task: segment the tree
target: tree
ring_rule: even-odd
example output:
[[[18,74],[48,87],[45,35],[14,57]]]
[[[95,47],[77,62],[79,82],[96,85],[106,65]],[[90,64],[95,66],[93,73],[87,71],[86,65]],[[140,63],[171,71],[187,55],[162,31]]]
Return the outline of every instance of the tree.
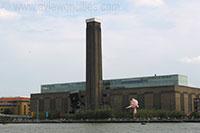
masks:
[[[12,113],[11,109],[6,108],[5,110],[4,108],[3,114],[13,114],[13,111]]]

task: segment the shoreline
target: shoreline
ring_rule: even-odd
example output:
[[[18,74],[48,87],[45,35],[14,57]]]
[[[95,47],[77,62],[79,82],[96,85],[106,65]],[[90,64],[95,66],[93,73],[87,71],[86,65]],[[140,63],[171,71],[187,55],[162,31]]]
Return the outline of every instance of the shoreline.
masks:
[[[145,125],[147,123],[200,123],[200,119],[188,120],[182,119],[184,120],[42,120],[36,121],[38,120],[21,121],[14,121],[0,122],[0,124],[49,124],[53,123],[51,124],[62,123],[81,123],[79,124],[86,123],[140,123]]]

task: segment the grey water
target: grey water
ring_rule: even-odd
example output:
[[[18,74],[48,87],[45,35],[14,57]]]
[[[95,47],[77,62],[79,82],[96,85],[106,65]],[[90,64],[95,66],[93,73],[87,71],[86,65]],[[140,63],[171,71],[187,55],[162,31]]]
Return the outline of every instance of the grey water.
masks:
[[[70,124],[66,123],[68,124],[12,124],[0,125],[0,133],[200,133],[200,123],[164,123],[160,124],[156,123],[148,123],[145,125],[143,125],[139,123],[124,123],[114,124],[110,123],[106,124]]]

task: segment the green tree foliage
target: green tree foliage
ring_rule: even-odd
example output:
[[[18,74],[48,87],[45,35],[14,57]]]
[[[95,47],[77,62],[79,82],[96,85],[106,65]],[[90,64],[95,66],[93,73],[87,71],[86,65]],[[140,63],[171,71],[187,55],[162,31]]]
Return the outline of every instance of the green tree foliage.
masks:
[[[112,111],[110,110],[99,110],[93,111],[89,110],[87,111],[81,112],[74,114],[74,116],[70,118],[79,119],[105,119],[113,117],[112,116]]]
[[[104,110],[99,110],[93,111],[90,110],[86,111],[73,114],[68,114],[64,117],[67,119],[83,120],[90,119],[107,119],[111,118],[122,119],[132,119],[133,117],[133,113],[128,111],[123,112],[123,111]],[[177,119],[184,118],[185,116],[185,114],[181,112],[172,111],[154,110],[138,110],[138,113],[136,114],[136,118],[141,119],[150,119],[154,118],[161,119]],[[200,115],[199,116],[200,118]]]
[[[188,117],[192,119],[199,119],[200,117],[200,112],[194,112],[192,113],[188,116]]]
[[[182,112],[171,111],[157,110],[139,110],[136,116],[139,118],[148,119],[146,118],[151,118],[166,119],[179,119],[184,117],[186,115]]]
[[[3,114],[13,114],[13,112],[9,109],[5,109],[3,112]]]

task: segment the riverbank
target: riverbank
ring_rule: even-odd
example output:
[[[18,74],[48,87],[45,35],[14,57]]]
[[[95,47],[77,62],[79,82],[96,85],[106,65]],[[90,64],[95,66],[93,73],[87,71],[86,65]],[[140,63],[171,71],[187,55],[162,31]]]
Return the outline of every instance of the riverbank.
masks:
[[[37,124],[41,123],[39,124],[52,123],[139,123],[143,124],[150,123],[200,123],[200,119],[195,119],[191,120],[187,119],[182,119],[176,120],[178,119],[170,120],[123,120],[119,119],[117,120],[33,120],[17,121],[8,121],[0,122],[0,124]]]

